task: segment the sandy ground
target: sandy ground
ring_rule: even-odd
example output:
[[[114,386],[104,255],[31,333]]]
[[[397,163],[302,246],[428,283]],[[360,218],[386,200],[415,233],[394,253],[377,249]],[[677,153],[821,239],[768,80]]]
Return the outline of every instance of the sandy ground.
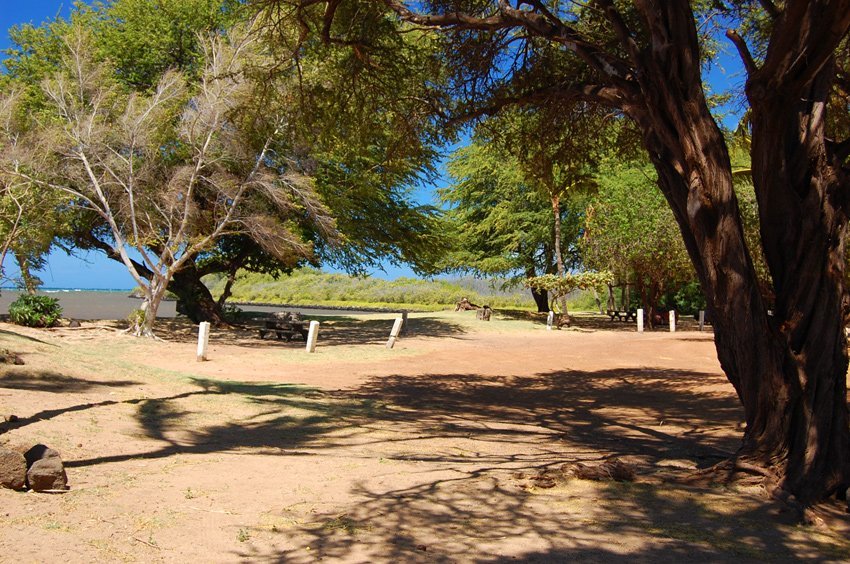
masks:
[[[0,323],[0,346],[21,352],[26,365],[0,367],[0,414],[16,414],[21,420],[0,426],[0,443],[21,449],[43,442],[63,454],[71,486],[69,493],[54,495],[0,491],[0,560],[20,562],[164,561],[235,562],[509,562],[618,561],[643,562],[720,561],[850,561],[850,522],[839,505],[826,507],[828,527],[802,527],[758,487],[729,484],[685,485],[685,478],[733,453],[740,440],[742,414],[733,391],[720,372],[710,334],[692,330],[638,334],[624,324],[584,318],[581,329],[546,332],[540,320],[500,317],[486,324],[469,313],[414,314],[407,335],[390,351],[384,346],[393,320],[379,315],[324,319],[316,354],[307,354],[301,341],[258,340],[255,329],[213,331],[208,362],[196,362],[196,329],[178,321],[163,322],[160,333],[167,342],[138,340],[118,332],[114,323],[90,322],[78,329],[31,330]],[[597,464],[615,457],[635,466],[639,475],[635,482],[594,482],[564,476],[557,470],[573,463]]]

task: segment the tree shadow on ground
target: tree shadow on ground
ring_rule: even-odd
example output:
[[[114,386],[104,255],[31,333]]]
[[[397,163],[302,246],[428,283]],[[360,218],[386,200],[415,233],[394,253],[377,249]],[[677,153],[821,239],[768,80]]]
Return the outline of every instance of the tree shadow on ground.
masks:
[[[58,345],[44,341],[34,337],[13,331],[6,330],[4,329],[0,329],[0,336],[5,336],[37,343],[54,347],[58,346]]]
[[[384,418],[398,424],[411,424],[437,432],[441,438],[473,436],[477,440],[495,438],[500,441],[533,444],[539,440],[584,444],[623,455],[651,455],[657,459],[681,456],[715,458],[732,454],[740,439],[709,436],[716,429],[735,429],[743,416],[742,408],[733,395],[722,393],[699,393],[700,387],[727,383],[724,377],[715,374],[665,369],[614,369],[598,371],[558,371],[529,376],[481,376],[473,374],[461,374],[385,377],[371,381],[354,392],[355,397],[381,402],[385,405]]]
[[[393,442],[398,455],[383,454],[389,461],[432,464],[441,476],[406,466],[416,484],[388,488],[374,482],[359,482],[352,489],[359,502],[314,517],[300,532],[304,535],[289,552],[274,557],[245,551],[239,557],[276,562],[307,562],[321,559],[398,562],[610,561],[679,562],[685,559],[732,562],[804,558],[828,559],[840,556],[850,545],[837,534],[801,535],[791,512],[785,513],[761,493],[730,491],[725,484],[712,488],[687,487],[675,479],[692,470],[677,471],[664,463],[684,460],[705,467],[732,453],[740,440],[734,430],[743,412],[732,394],[699,390],[725,380],[718,375],[676,370],[646,369],[619,369],[594,372],[560,371],[525,377],[483,377],[472,374],[448,374],[376,379],[355,392],[358,398],[379,402],[378,409],[368,416],[352,413],[349,422],[361,429],[383,429],[382,447]],[[638,466],[639,482],[594,484],[570,478],[552,489],[538,488],[530,477],[541,470],[612,457],[628,457]],[[504,555],[505,539],[516,539],[510,544],[516,552]],[[368,433],[357,446],[369,453]],[[395,438],[385,438],[387,426],[395,432]],[[523,545],[536,547],[523,553]]]
[[[24,368],[6,369],[0,376],[0,388],[57,393],[81,393],[99,387],[124,387],[141,384],[138,382],[127,380],[117,380],[97,381],[68,376],[55,371],[36,371]]]
[[[60,408],[43,410],[39,412],[26,417],[22,417],[12,422],[8,422],[4,424],[8,429],[0,425],[0,433],[25,426],[31,424],[76,412],[105,407],[123,404],[140,404],[146,400],[134,399],[128,400],[106,400],[98,402],[91,402]],[[162,403],[186,398],[197,395],[202,395],[210,392],[205,390],[182,393],[155,400]],[[140,420],[145,420],[145,413],[140,409]],[[155,427],[151,424],[151,433],[155,433]],[[66,466],[70,465],[66,462]]]
[[[682,475],[667,463],[689,461],[686,471],[711,464],[732,453],[740,442],[735,430],[743,413],[732,392],[715,390],[726,380],[717,374],[648,368],[593,371],[553,371],[530,376],[485,377],[477,374],[437,374],[376,378],[354,391],[327,392],[292,385],[194,379],[197,390],[176,396],[138,400],[137,420],[152,443],[149,450],[67,462],[69,468],[180,454],[236,452],[249,454],[340,455],[387,460],[388,472],[405,475],[402,485],[382,486],[380,481],[355,481],[350,493],[358,501],[314,515],[295,530],[276,532],[290,551],[274,555],[246,549],[234,556],[254,561],[311,562],[318,559],[372,561],[451,561],[503,562],[509,560],[540,562],[571,560],[673,562],[687,558],[708,561],[746,561],[800,558],[827,559],[849,547],[834,536],[803,534],[761,494],[725,490],[726,485],[696,489],[665,478]],[[599,461],[613,457],[627,457],[638,467],[639,483],[593,484],[573,479],[549,489],[538,488],[531,476],[569,463]],[[187,397],[210,393],[254,406],[254,413],[239,419],[202,425],[188,418]],[[511,539],[512,554],[504,554],[505,538]]]
[[[379,319],[361,319],[335,316],[331,321],[320,318],[319,343],[322,347],[362,345],[374,345],[388,342],[395,318]],[[295,335],[291,341],[276,339],[273,334],[261,339],[259,335],[260,329],[265,329],[265,322],[261,319],[249,321],[241,327],[213,328],[209,341],[224,345],[237,345],[241,347],[266,349],[270,347],[280,347],[297,348],[304,347],[305,343],[301,335]],[[466,329],[461,325],[435,317],[419,317],[409,319],[407,333],[421,337],[457,338],[466,334]],[[198,327],[187,320],[158,320],[159,333],[167,334],[169,342],[189,343],[198,342]],[[304,321],[304,329],[309,328],[309,318]]]
[[[388,341],[395,319],[383,319],[381,320],[358,320],[346,322],[333,322],[322,325],[319,340],[322,346],[343,346],[357,344],[366,344],[370,345],[383,344]],[[462,325],[434,317],[417,317],[409,319],[405,334],[418,337],[441,338],[459,338],[466,334],[467,330]]]
[[[151,450],[65,462],[67,467],[82,467],[141,458],[152,459],[166,458],[176,454],[199,454],[240,451],[259,453],[281,454],[284,449],[290,454],[294,454],[291,449],[306,446],[320,446],[320,438],[347,425],[345,415],[353,409],[359,412],[370,402],[359,402],[354,405],[329,400],[324,393],[314,389],[290,384],[238,382],[193,378],[192,383],[201,389],[170,397],[142,399],[124,403],[135,403],[139,405],[136,416],[145,436],[165,444],[158,444]],[[182,408],[174,401],[200,395],[236,396],[258,407],[258,412],[246,419],[199,427],[184,420],[190,411]],[[219,413],[212,413],[217,420],[223,419]]]
[[[716,383],[722,377],[702,373],[656,369],[618,369],[597,372],[559,371],[530,376],[483,377],[473,374],[461,374],[383,377],[352,391],[328,392],[296,385],[192,379],[200,393],[230,395],[263,409],[249,420],[189,429],[169,448],[117,458],[76,461],[79,466],[137,457],[162,457],[177,452],[211,452],[241,448],[335,448],[356,439],[358,445],[415,443],[426,439],[457,439],[490,446],[496,453],[475,452],[475,462],[500,463],[521,461],[537,468],[566,461],[551,456],[564,450],[591,453],[591,458],[616,454],[642,456],[649,464],[666,459],[689,458],[704,466],[733,453],[739,441],[735,434],[715,434],[716,429],[735,429],[743,413],[732,395],[693,392],[701,385]],[[162,419],[179,419],[179,413],[166,406],[174,397],[139,400],[138,420],[150,438],[164,439]],[[430,453],[397,455],[394,459],[463,464],[471,460],[467,454],[436,450]],[[396,437],[370,439],[370,430],[387,424]],[[528,452],[519,457],[510,450]]]
[[[688,488],[626,483],[592,484],[572,482],[550,490],[521,489],[511,478],[484,471],[398,489],[380,490],[359,484],[356,490],[362,501],[342,512],[315,516],[314,524],[300,531],[306,538],[286,542],[291,549],[279,555],[262,555],[247,549],[236,555],[257,562],[303,562],[349,560],[384,562],[647,562],[690,562],[839,561],[846,557],[847,543],[838,534],[807,535],[796,526],[788,513],[780,513],[776,505],[742,493],[720,495]]]

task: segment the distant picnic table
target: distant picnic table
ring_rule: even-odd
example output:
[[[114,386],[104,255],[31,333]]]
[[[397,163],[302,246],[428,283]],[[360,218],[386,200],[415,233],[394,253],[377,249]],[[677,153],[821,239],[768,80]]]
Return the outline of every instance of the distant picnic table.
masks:
[[[610,318],[611,321],[617,320],[627,322],[631,320],[636,320],[636,316],[637,314],[636,310],[624,310],[608,309],[607,314]]]
[[[265,321],[263,328],[259,329],[259,335],[260,339],[265,339],[266,335],[274,334],[278,340],[283,339],[290,342],[295,335],[301,335],[302,339],[306,341],[309,333],[307,326],[309,326],[309,322],[304,321],[299,314],[287,312],[274,313],[274,319]]]

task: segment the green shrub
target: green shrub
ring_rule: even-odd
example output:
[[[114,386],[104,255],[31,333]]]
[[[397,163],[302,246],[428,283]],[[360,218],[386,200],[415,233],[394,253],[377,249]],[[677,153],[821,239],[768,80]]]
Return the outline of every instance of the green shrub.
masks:
[[[23,294],[9,306],[9,312],[10,320],[14,323],[30,327],[50,327],[55,326],[61,317],[62,309],[58,302],[58,299],[47,296]]]

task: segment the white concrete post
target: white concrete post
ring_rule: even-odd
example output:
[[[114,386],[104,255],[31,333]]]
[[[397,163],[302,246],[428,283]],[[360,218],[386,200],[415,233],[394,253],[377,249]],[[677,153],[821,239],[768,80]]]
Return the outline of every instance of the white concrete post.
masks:
[[[199,325],[197,355],[197,361],[207,361],[207,352],[210,330],[210,322],[201,322]]]
[[[676,330],[676,322],[675,311],[670,309],[669,314],[669,322],[670,332],[675,332]]]
[[[641,333],[644,332],[644,309],[638,309],[636,314],[637,326],[637,331]]]
[[[700,309],[699,314],[699,331],[703,331],[704,327],[705,319],[705,311]]]
[[[554,312],[550,310],[547,317],[547,330],[551,331],[553,326],[554,320]]]
[[[386,346],[388,349],[392,349],[400,333],[402,326],[403,322],[403,318],[400,317],[395,319],[388,342],[387,342]]]
[[[314,353],[316,349],[320,323],[317,321],[310,321],[309,330],[307,340],[306,349],[308,353]]]
[[[408,313],[409,312],[406,311],[402,312],[402,324],[401,335],[405,335],[407,334],[408,322]]]

